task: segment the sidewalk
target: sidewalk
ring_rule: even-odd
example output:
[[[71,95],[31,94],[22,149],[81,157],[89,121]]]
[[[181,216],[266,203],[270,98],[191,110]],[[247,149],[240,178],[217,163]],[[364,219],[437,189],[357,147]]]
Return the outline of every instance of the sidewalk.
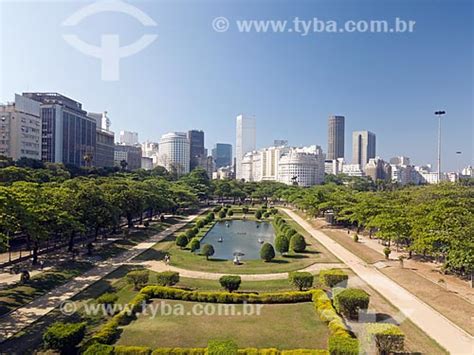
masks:
[[[199,215],[190,215],[182,221],[151,237],[145,242],[139,243],[131,249],[117,256],[101,262],[91,270],[76,278],[36,299],[27,305],[16,310],[0,318],[0,342],[5,341],[60,305],[63,302],[69,299],[113,271],[150,248],[155,244],[182,227]]]
[[[447,319],[441,314],[423,302],[418,298],[403,288],[372,266],[368,264],[317,229],[310,224],[291,210],[287,209],[282,209],[289,215],[312,235],[317,240],[336,256],[349,266],[357,275],[386,298],[406,316],[426,333],[452,354],[460,355],[463,354],[473,354],[474,346],[473,338],[466,332]]]

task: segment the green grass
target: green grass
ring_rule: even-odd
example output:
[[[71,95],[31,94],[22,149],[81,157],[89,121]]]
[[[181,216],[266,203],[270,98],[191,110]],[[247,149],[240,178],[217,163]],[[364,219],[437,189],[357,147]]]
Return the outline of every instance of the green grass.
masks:
[[[288,280],[283,280],[255,281],[242,281],[240,288],[238,292],[272,292],[283,291],[296,290],[289,284]],[[203,291],[222,291],[222,288],[217,280],[208,280],[187,278],[181,277],[180,282],[176,285],[179,287],[202,290]]]
[[[162,300],[155,300],[152,305],[156,307],[163,307],[162,301],[176,310],[182,308],[185,315],[161,315],[154,318],[143,315],[128,325],[122,328],[123,331],[117,343],[121,345],[135,345],[148,346],[152,348],[163,347],[206,347],[209,340],[216,339],[233,339],[240,348],[251,347],[264,348],[275,347],[281,349],[305,348],[322,349],[326,348],[328,332],[326,324],[320,321],[314,310],[314,305],[310,303],[261,305],[260,315],[256,315],[256,309],[252,315],[191,315],[187,314],[199,303],[193,302]],[[243,311],[243,305],[234,305],[236,314]],[[209,304],[210,306],[217,308],[218,304]],[[201,307],[208,305],[200,302]]]

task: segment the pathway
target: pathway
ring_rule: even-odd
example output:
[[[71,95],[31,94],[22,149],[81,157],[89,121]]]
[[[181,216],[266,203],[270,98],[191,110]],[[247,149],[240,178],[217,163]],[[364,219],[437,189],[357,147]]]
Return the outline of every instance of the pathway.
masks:
[[[362,279],[386,298],[406,316],[426,333],[452,354],[474,354],[474,342],[471,336],[428,305],[383,274],[374,267],[368,264],[320,231],[316,229],[309,223],[292,211],[285,208],[284,211],[311,234],[314,238],[324,245],[327,249],[346,264]]]
[[[163,231],[136,245],[132,248],[115,257],[109,259],[105,261],[98,263],[96,267],[47,293],[24,306],[17,309],[12,312],[0,317],[0,343],[11,337],[60,305],[110,273],[114,271],[122,265],[127,263],[166,237],[185,225],[198,215],[193,215],[186,218],[181,222],[171,226]]]
[[[220,277],[228,274],[204,272],[202,271],[189,270],[167,265],[162,261],[146,261],[139,264],[155,272],[172,271],[180,273],[180,277],[211,280],[219,280]],[[253,274],[241,274],[239,275],[243,281],[258,281],[275,280],[288,279],[289,274],[286,272],[281,273]],[[298,271],[304,271],[316,274],[322,270],[334,268],[347,268],[343,263],[316,263]]]

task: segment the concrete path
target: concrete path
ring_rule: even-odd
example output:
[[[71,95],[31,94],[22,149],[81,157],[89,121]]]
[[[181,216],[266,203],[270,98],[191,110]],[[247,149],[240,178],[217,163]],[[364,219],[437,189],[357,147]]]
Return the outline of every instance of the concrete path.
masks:
[[[211,280],[217,280],[222,276],[231,274],[240,276],[243,281],[256,281],[275,280],[288,279],[288,272],[280,273],[252,274],[217,273],[189,270],[167,265],[161,261],[147,261],[142,263],[137,263],[153,271],[159,272],[170,271],[178,272],[182,277]],[[343,263],[316,263],[298,271],[306,271],[316,275],[321,270],[336,268],[347,268]]]
[[[97,281],[114,271],[120,266],[128,263],[134,258],[153,246],[155,244],[182,227],[198,215],[193,215],[186,218],[181,222],[171,226],[165,230],[151,237],[145,242],[139,243],[129,250],[117,256],[98,263],[96,267],[47,293],[24,306],[19,308],[12,312],[0,317],[0,343],[8,339],[57,307]]]
[[[352,253],[330,238],[322,232],[316,229],[309,223],[292,211],[288,209],[282,209],[292,218],[304,228],[317,240],[355,272],[359,277],[385,297],[407,317],[448,351],[454,355],[474,354],[474,339],[469,334],[446,318],[441,314],[383,274],[374,267],[369,265]]]

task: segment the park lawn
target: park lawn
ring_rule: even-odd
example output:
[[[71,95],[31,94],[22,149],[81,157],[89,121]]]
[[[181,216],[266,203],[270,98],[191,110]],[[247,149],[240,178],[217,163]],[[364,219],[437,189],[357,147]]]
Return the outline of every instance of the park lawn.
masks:
[[[282,304],[269,304],[261,305],[260,315],[217,315],[209,316],[189,315],[188,312],[199,303],[193,302],[162,300],[155,300],[152,306],[157,307],[163,302],[173,307],[184,307],[184,315],[162,315],[154,318],[144,315],[139,316],[137,320],[122,328],[123,331],[116,345],[160,347],[206,347],[209,340],[216,339],[233,339],[241,349],[245,347],[291,349],[298,348],[325,349],[327,345],[328,331],[326,324],[319,320],[312,303]],[[241,312],[243,305],[234,305],[236,313]],[[202,303],[199,305],[216,307],[219,305]]]

